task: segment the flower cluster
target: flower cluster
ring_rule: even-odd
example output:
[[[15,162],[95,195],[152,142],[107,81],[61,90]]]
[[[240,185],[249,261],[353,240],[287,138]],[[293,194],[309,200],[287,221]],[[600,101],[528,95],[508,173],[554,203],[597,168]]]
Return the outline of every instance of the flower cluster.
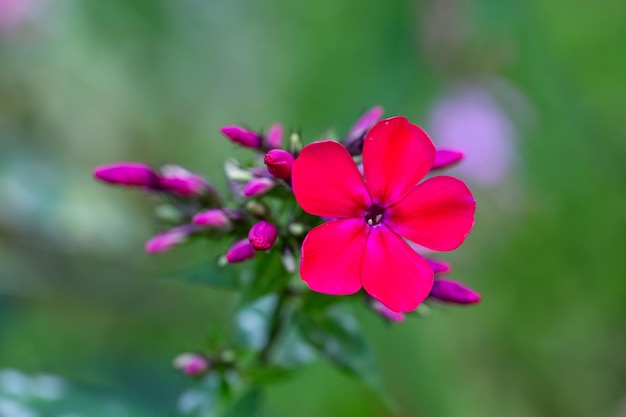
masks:
[[[228,159],[225,168],[229,192],[227,197],[202,176],[172,164],[155,170],[142,163],[128,162],[99,166],[93,171],[96,179],[112,184],[142,189],[162,200],[166,208],[159,211],[171,226],[146,242],[145,250],[151,254],[161,253],[193,238],[205,237],[214,242],[228,241],[228,247],[214,262],[223,266],[258,258],[255,271],[266,266],[271,254],[278,253],[286,279],[275,277],[276,283],[263,284],[279,298],[304,296],[311,291],[328,295],[333,303],[343,295],[359,294],[367,306],[386,320],[400,322],[425,301],[472,305],[481,299],[477,293],[458,282],[440,277],[452,271],[449,263],[430,257],[431,252],[455,250],[468,235],[474,223],[475,201],[464,181],[448,176],[437,176],[432,173],[462,161],[463,153],[452,149],[437,149],[424,131],[403,117],[382,119],[382,108],[375,107],[363,115],[341,141],[321,140],[304,146],[298,133],[286,135],[281,124],[274,124],[264,133],[237,126],[224,126],[220,133],[234,144],[250,149],[255,157],[248,164]],[[184,354],[177,359],[176,367],[191,375],[206,373],[218,362],[203,354]],[[259,356],[264,360],[278,332],[273,323]],[[274,316],[280,320],[282,304],[279,300]]]

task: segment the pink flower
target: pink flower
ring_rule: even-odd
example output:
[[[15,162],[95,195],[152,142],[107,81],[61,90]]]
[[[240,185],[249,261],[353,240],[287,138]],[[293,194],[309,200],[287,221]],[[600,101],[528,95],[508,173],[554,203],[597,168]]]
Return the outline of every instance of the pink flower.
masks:
[[[363,153],[364,179],[360,174],[354,161],[343,146],[333,141],[316,142],[304,147],[293,168],[293,189],[297,200],[303,210],[313,215],[335,219],[312,229],[305,238],[302,248],[301,277],[313,291],[338,295],[355,293],[362,287],[373,297],[395,312],[412,311],[427,297],[433,284],[433,268],[405,242],[405,238],[433,250],[448,251],[457,248],[469,233],[474,222],[475,203],[470,191],[462,181],[448,176],[434,177],[416,185],[430,170],[435,158],[435,148],[426,133],[403,117],[394,117],[377,123],[366,135]]]
[[[228,263],[236,263],[241,262],[254,257],[256,253],[252,245],[248,239],[243,239],[233,244],[226,254],[226,259]]]
[[[395,322],[402,322],[406,319],[404,313],[395,312],[387,307],[383,304],[376,300],[373,300],[372,305],[373,310],[376,311],[379,315],[387,320]]]
[[[267,250],[271,248],[276,241],[278,235],[278,231],[276,227],[272,224],[266,221],[258,221],[250,230],[248,236],[250,244],[257,250]]]
[[[232,141],[241,145],[248,148],[256,149],[260,147],[261,145],[262,138],[259,134],[236,125],[229,126],[225,126],[220,129],[221,133],[225,136]]]
[[[441,301],[456,304],[472,304],[480,302],[481,298],[479,294],[470,288],[456,281],[444,279],[437,279],[434,283],[430,296]]]
[[[268,172],[276,178],[280,179],[289,180],[291,177],[294,158],[292,154],[286,151],[279,149],[273,149],[267,153],[264,159],[264,163],[266,164]]]
[[[152,237],[145,245],[145,251],[150,254],[162,253],[168,251],[173,247],[187,240],[188,236],[196,231],[196,226],[192,225],[183,225],[169,229]]]
[[[209,363],[206,357],[195,353],[182,353],[175,358],[173,362],[173,366],[177,369],[181,370],[186,374],[191,376],[201,374],[206,372],[209,367]]]
[[[93,172],[94,177],[101,181],[113,184],[130,187],[136,187],[157,188],[159,184],[159,177],[150,167],[144,164],[135,162],[119,162],[114,164],[103,165],[96,167]]]
[[[194,224],[220,229],[228,228],[231,224],[230,220],[225,211],[221,209],[210,209],[205,211],[198,213],[194,216],[192,220]]]
[[[244,196],[249,197],[253,197],[264,194],[273,188],[275,184],[274,180],[267,178],[261,177],[263,178],[254,178],[251,180],[244,186],[243,191]]]
[[[160,186],[164,190],[183,197],[192,197],[201,195],[213,189],[212,186],[202,177],[176,165],[165,165],[161,170]]]
[[[277,149],[282,147],[283,132],[284,130],[282,124],[276,123],[269,127],[268,131],[266,135],[266,140],[267,146],[271,149]]]

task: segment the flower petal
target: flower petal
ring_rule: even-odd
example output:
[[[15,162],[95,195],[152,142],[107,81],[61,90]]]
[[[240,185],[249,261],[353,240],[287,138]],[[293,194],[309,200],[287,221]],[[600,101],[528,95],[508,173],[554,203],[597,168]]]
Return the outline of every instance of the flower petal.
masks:
[[[322,141],[310,144],[304,147],[300,155],[294,163],[292,170],[292,181],[294,194],[298,202],[304,211],[314,215],[341,218],[362,216],[365,209],[370,203],[369,195],[356,165],[346,149],[336,141]]]
[[[431,140],[422,129],[411,123],[404,117],[393,117],[379,122],[367,133],[363,151],[364,170],[367,187],[374,203],[387,207],[397,202],[409,192],[430,170],[435,159],[435,148]]]
[[[387,210],[388,216],[384,223],[395,232],[404,237],[418,244],[437,251],[447,251],[455,249],[461,244],[469,233],[474,223],[474,216],[476,205],[473,197],[470,191],[463,181],[447,176],[438,176],[429,179],[416,187],[400,202]]]
[[[378,226],[370,229],[362,265],[362,284],[367,292],[390,309],[396,312],[407,312],[415,310],[418,306],[430,293],[433,283],[433,271],[430,265],[419,255],[400,237],[384,226]]]
[[[357,292],[361,287],[361,264],[367,236],[363,219],[349,219],[327,222],[311,230],[306,237],[302,246],[302,256],[300,269],[301,277],[312,290],[327,294],[345,295]]]

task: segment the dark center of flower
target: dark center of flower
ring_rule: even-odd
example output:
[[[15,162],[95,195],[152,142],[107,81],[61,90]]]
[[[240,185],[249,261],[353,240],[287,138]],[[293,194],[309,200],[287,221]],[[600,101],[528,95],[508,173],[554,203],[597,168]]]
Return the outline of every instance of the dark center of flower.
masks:
[[[364,216],[366,223],[370,226],[375,226],[381,223],[383,219],[384,215],[384,208],[377,205],[373,205],[366,210]]]

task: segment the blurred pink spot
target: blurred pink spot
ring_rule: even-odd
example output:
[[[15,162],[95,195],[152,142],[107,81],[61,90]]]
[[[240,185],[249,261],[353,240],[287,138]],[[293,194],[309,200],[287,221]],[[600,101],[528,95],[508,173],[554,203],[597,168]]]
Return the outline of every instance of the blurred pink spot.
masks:
[[[507,178],[515,161],[515,149],[516,133],[512,122],[490,93],[483,87],[470,85],[458,88],[438,101],[434,106],[431,112],[429,122],[430,127],[429,132],[433,140],[438,147],[451,148],[461,150],[464,154],[463,162],[451,170],[463,178],[475,183],[488,187],[497,185]]]
[[[32,0],[0,0],[0,35],[9,34],[17,29],[29,19],[34,5]]]

